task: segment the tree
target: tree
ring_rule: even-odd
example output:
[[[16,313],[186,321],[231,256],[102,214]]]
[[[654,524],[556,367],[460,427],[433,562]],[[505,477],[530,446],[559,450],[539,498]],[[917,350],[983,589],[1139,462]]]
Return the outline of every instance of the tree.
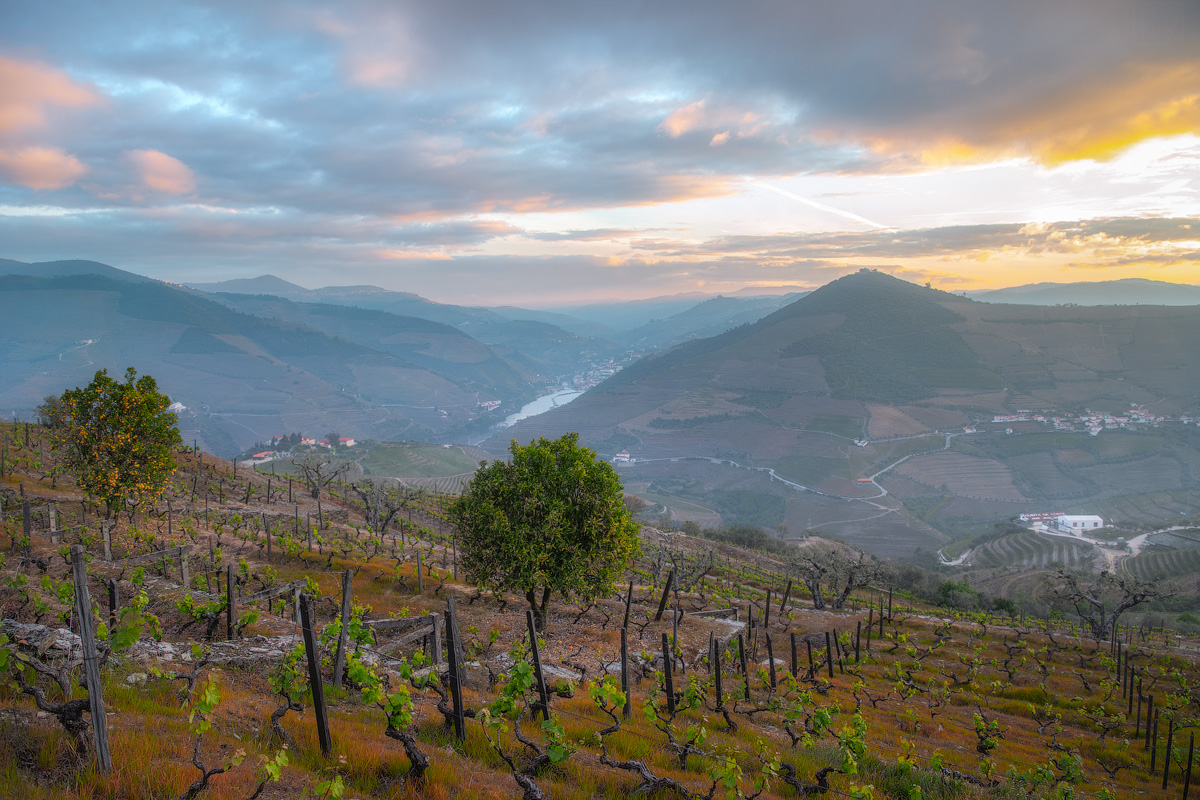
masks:
[[[181,443],[175,416],[168,408],[171,399],[158,391],[156,383],[150,375],[137,378],[135,368],[129,367],[122,382],[109,377],[106,370],[97,371],[88,387],[68,390],[59,398],[59,409],[53,410],[48,400],[43,406],[54,423],[52,429],[55,450],[62,452],[66,468],[75,474],[78,486],[105,503],[107,516],[128,506],[132,514],[141,505],[156,502],[176,468],[172,447]]]
[[[578,445],[578,433],[571,433],[553,441],[542,438],[523,447],[513,440],[510,447],[512,460],[481,463],[465,492],[450,506],[450,518],[458,524],[464,568],[468,579],[493,591],[523,592],[534,613],[539,629],[544,630],[546,607],[553,590],[588,603],[611,592],[614,583],[639,549],[639,525],[631,518],[623,502],[619,477],[609,464],[597,460],[594,451]]]
[[[380,482],[364,479],[350,484],[350,488],[360,499],[363,504],[364,519],[369,530],[380,537],[406,504],[406,500],[393,489]]]
[[[1071,604],[1097,641],[1109,640],[1121,614],[1145,602],[1167,598],[1173,595],[1173,587],[1145,582],[1132,575],[1123,575],[1106,569],[1097,575],[1088,575],[1065,569],[1057,569],[1051,589],[1056,597]]]
[[[317,501],[318,507],[319,526],[324,528],[321,493],[326,487],[350,468],[350,462],[336,460],[330,453],[308,453],[297,459],[293,459],[291,463],[300,469],[307,484],[312,498]]]
[[[839,551],[828,551],[814,556],[802,555],[792,560],[789,571],[802,580],[812,595],[814,610],[826,607],[822,584],[828,582],[828,587],[832,594],[832,605],[834,609],[843,609],[852,592],[870,584],[879,578],[881,573],[881,564],[878,559],[864,552],[860,552],[854,557]]]

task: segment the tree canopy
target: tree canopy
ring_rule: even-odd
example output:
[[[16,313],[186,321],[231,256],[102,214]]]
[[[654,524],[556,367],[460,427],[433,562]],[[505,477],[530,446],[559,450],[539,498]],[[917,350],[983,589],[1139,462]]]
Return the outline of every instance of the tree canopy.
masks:
[[[149,376],[137,377],[135,368],[129,367],[123,381],[114,380],[102,368],[87,387],[68,390],[61,395],[52,428],[55,448],[62,453],[66,468],[74,474],[79,487],[105,503],[109,514],[131,504],[134,508],[157,500],[176,468],[172,449],[181,442],[174,414],[168,410],[171,399],[158,391],[155,380]]]
[[[620,481],[610,464],[596,460],[596,453],[579,445],[577,432],[552,441],[543,438],[522,447],[514,439],[510,446],[511,460],[481,463],[467,489],[450,507],[451,518],[458,524],[462,563],[468,579],[491,590],[523,592],[534,612],[540,628],[544,626],[546,605],[553,591],[589,602],[608,593],[639,549],[638,524],[631,518],[623,502]]]

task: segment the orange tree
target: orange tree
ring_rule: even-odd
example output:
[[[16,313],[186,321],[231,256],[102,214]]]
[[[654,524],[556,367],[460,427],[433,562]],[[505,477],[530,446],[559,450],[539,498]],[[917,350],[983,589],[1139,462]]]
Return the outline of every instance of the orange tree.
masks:
[[[52,430],[55,449],[61,452],[67,469],[74,474],[81,489],[106,503],[107,516],[128,507],[133,511],[142,505],[156,501],[176,468],[172,448],[181,442],[174,414],[168,410],[170,399],[158,391],[154,379],[148,375],[137,378],[135,369],[129,367],[122,382],[109,377],[106,370],[99,370],[87,387],[68,390],[61,395],[59,417]]]
[[[578,433],[571,433],[552,441],[543,438],[524,447],[512,440],[510,461],[483,462],[462,495],[450,506],[450,518],[458,524],[461,561],[469,580],[491,590],[523,593],[533,610],[539,629],[544,630],[547,603],[553,591],[589,602],[608,594],[639,548],[639,526],[630,516],[623,502],[620,479],[609,464],[597,460],[594,451],[578,445]]]

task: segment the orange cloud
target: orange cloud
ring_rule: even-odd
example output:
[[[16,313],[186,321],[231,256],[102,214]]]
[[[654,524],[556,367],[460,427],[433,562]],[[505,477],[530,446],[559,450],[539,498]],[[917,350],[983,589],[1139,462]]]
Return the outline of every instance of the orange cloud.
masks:
[[[57,148],[43,147],[28,147],[12,152],[0,150],[0,173],[13,182],[31,189],[60,189],[72,184],[88,172],[87,166],[71,155]]]
[[[1088,84],[1044,93],[1015,107],[1009,105],[984,111],[965,109],[961,118],[939,115],[919,126],[898,129],[877,135],[864,132],[859,138],[871,150],[892,159],[892,166],[902,168],[959,165],[1016,157],[1031,157],[1048,166],[1081,159],[1105,160],[1146,139],[1197,132],[1200,128],[1200,61],[1169,64],[1126,63],[1114,73],[1095,76]],[[822,131],[816,136],[820,140],[835,138],[844,132]]]
[[[665,133],[673,138],[677,138],[682,135],[701,126],[706,119],[705,106],[707,101],[701,100],[677,109],[667,116],[658,127],[661,132]]]
[[[65,72],[0,56],[0,133],[10,133],[24,129],[44,127],[47,123],[47,108],[53,105],[78,108],[98,105],[103,102],[103,97],[73,79]]]
[[[125,155],[139,173],[139,177],[146,186],[160,192],[177,195],[191,193],[195,187],[195,178],[192,170],[179,160],[162,152],[153,150],[126,151]]]

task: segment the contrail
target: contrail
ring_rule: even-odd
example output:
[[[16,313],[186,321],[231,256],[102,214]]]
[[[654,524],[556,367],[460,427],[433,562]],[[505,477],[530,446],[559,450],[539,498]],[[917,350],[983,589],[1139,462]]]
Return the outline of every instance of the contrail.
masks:
[[[776,186],[764,182],[757,185],[825,212],[833,214],[868,225],[877,229],[887,229],[891,226],[882,225],[857,214],[830,206],[796,194]]]

